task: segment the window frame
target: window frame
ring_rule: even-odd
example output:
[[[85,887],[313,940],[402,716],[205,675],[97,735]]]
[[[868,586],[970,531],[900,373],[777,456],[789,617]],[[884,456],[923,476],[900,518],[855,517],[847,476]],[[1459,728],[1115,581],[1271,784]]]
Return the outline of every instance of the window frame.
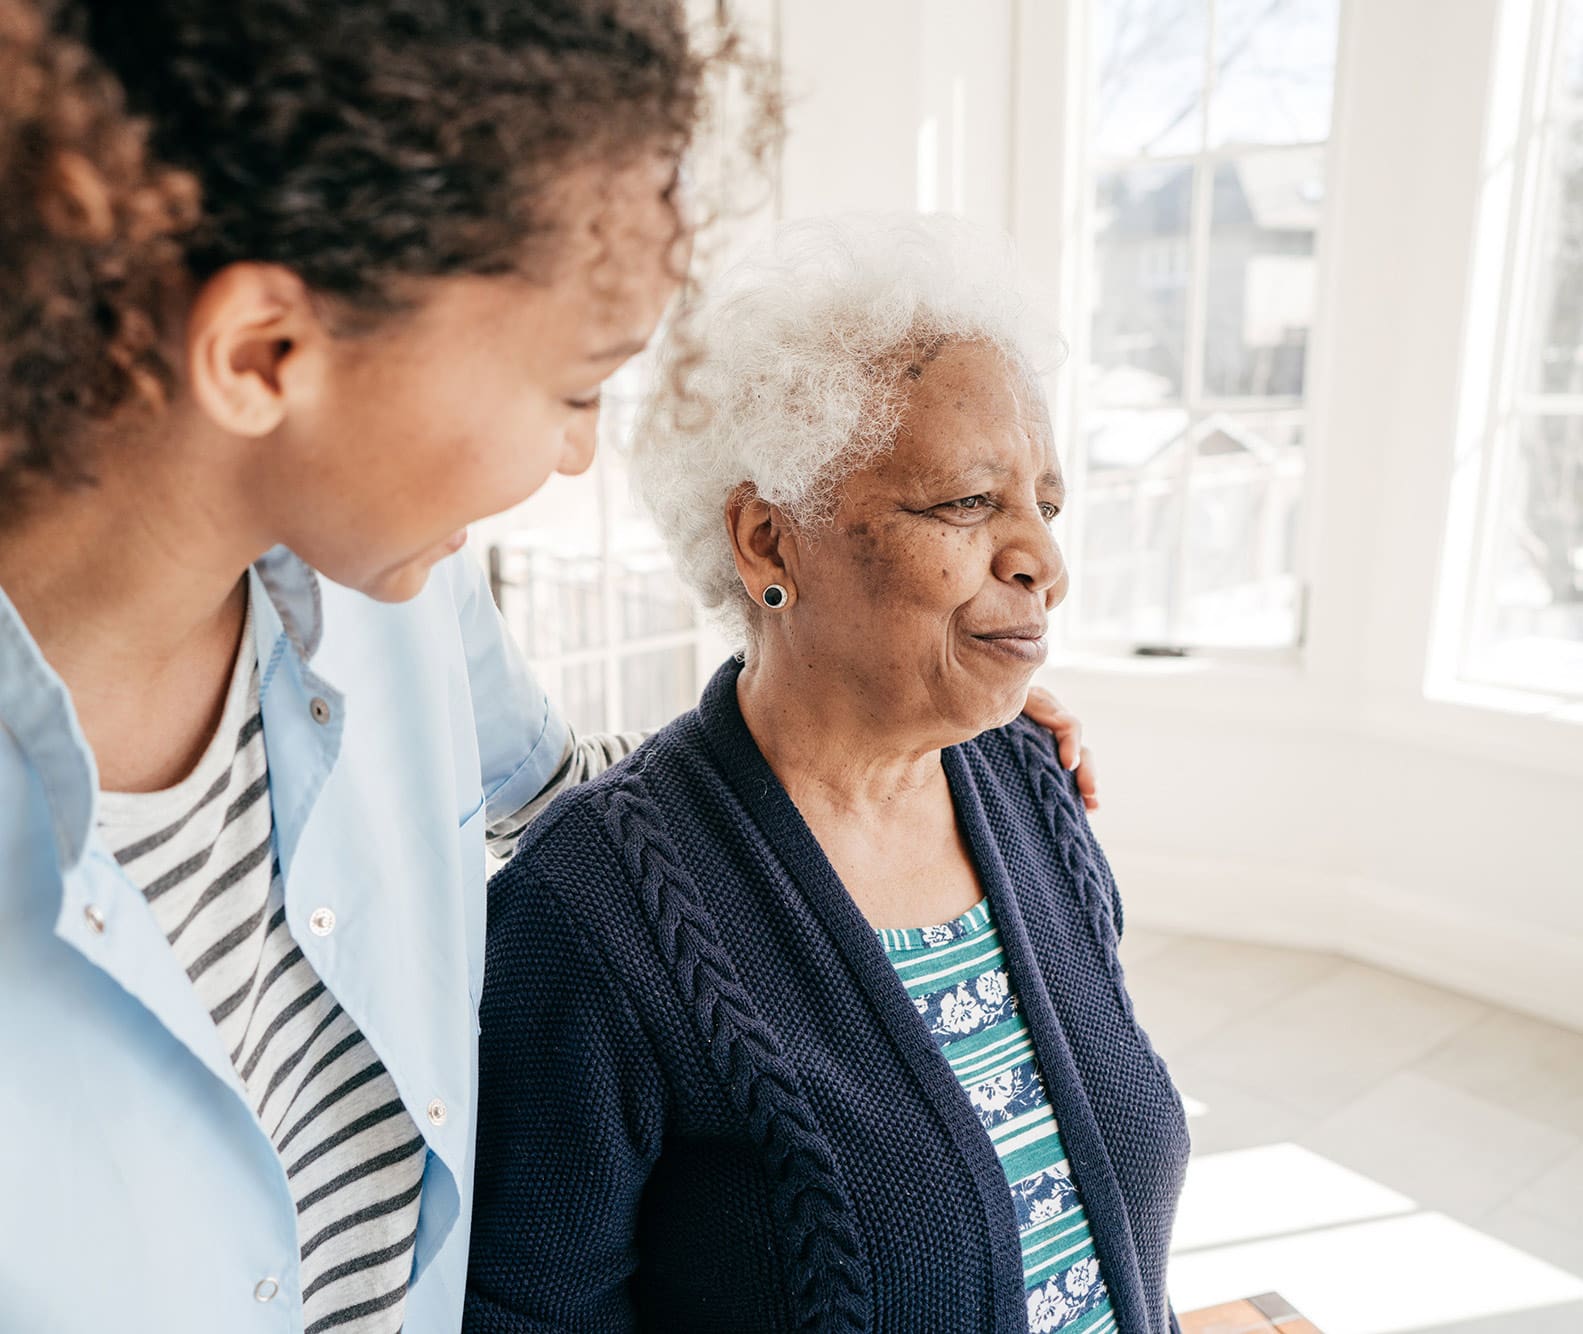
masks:
[[[1203,146],[1198,152],[1119,156],[1096,153],[1090,132],[1096,77],[1089,55],[1090,0],[1049,7],[1023,0],[1016,14],[1020,57],[1014,93],[1018,189],[1011,205],[1013,225],[1036,278],[1052,292],[1073,355],[1050,385],[1052,413],[1068,442],[1067,465],[1079,501],[1091,479],[1085,451],[1077,448],[1089,412],[1127,407],[1090,400],[1079,373],[1091,345],[1096,241],[1094,186],[1101,172],[1146,167],[1192,167],[1193,192],[1188,235],[1189,290],[1182,394],[1160,410],[1182,410],[1190,436],[1217,415],[1291,414],[1302,422],[1304,475],[1297,513],[1292,573],[1296,602],[1291,642],[1276,645],[1152,642],[1079,633],[1082,581],[1076,579],[1058,645],[1063,653],[1095,662],[1162,655],[1283,671],[1302,667],[1309,639],[1309,611],[1315,567],[1314,477],[1323,460],[1332,330],[1332,250],[1336,227],[1338,169],[1344,152],[1337,129],[1345,90],[1347,41],[1352,0],[1339,0],[1330,130],[1325,140],[1281,145],[1209,145],[1216,38],[1216,4],[1210,2],[1204,49],[1204,94],[1197,109]],[[1306,353],[1303,396],[1230,397],[1203,392],[1214,174],[1224,164],[1254,155],[1322,153],[1325,187],[1315,231],[1313,313]],[[1039,124],[1056,126],[1054,170],[1037,172],[1028,148]],[[1069,541],[1074,552],[1083,549],[1083,507],[1076,504]],[[1037,51],[1057,76],[1035,80],[1030,53]],[[1186,501],[1191,477],[1191,459],[1183,467],[1176,493]],[[1185,549],[1185,529],[1176,538],[1177,552]],[[1180,616],[1182,597],[1178,590],[1172,601]]]
[[[1583,125],[1583,97],[1554,99],[1563,53],[1561,23],[1568,0],[1535,0],[1527,9],[1518,95],[1509,134],[1512,179],[1500,218],[1486,220],[1483,263],[1498,266],[1496,316],[1486,349],[1473,350],[1489,366],[1482,404],[1466,409],[1477,416],[1476,462],[1468,496],[1454,506],[1448,525],[1448,565],[1447,578],[1456,585],[1454,597],[1442,597],[1436,649],[1425,692],[1445,696],[1583,701],[1583,677],[1571,690],[1498,673],[1486,660],[1492,646],[1491,621],[1496,611],[1492,587],[1504,506],[1519,439],[1527,421],[1544,416],[1583,417],[1583,395],[1547,395],[1524,385],[1541,342],[1544,313],[1539,291],[1544,249],[1540,238],[1561,176],[1549,168],[1556,138],[1569,126]],[[1501,107],[1491,106],[1497,143],[1486,148],[1486,156],[1498,160]],[[1459,563],[1449,558],[1450,545],[1464,536],[1468,555]],[[1470,339],[1482,336],[1470,325]]]

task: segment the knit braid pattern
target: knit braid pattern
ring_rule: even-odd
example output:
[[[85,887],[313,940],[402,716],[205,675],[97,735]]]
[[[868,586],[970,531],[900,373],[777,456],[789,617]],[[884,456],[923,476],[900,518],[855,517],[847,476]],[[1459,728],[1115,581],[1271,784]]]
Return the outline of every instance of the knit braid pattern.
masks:
[[[1048,822],[1082,911],[1093,933],[1092,945],[1131,1031],[1117,1036],[1118,1041],[1130,1040],[1143,1051],[1159,1078],[1164,1095],[1173,1103],[1179,1101],[1167,1067],[1139,1028],[1115,947],[1120,935],[1121,904],[1090,828],[1071,774],[1061,768],[1045,733],[1013,726],[1009,731],[1016,739],[1018,756],[1031,784],[1036,804]],[[1144,1136],[1129,1136],[1107,1142],[1119,1176],[1132,1183],[1149,1183],[1157,1188],[1135,1190],[1136,1228],[1145,1236],[1156,1223],[1168,1237],[1180,1180],[1169,1190],[1161,1174],[1169,1171],[1166,1148]],[[1146,1291],[1158,1306],[1162,1329],[1169,1329],[1171,1318],[1166,1308],[1165,1255],[1140,1249],[1139,1267]],[[1082,1072],[1091,1089],[1104,1089],[1106,1072],[1093,1067]],[[1117,1102],[1136,1096],[1136,1089],[1116,1089]],[[1143,1125],[1142,1114],[1124,1119]]]
[[[1120,909],[1109,883],[1094,858],[1089,855],[1086,815],[1082,812],[1070,774],[1059,768],[1046,738],[1017,728],[1016,737],[1021,763],[1033,786],[1038,807],[1045,814],[1063,858],[1064,868],[1078,892],[1079,902],[1099,942],[1119,939],[1121,924],[1119,919]],[[1133,1017],[1132,1003],[1119,970],[1119,962],[1113,950],[1108,953],[1108,975],[1128,1019]]]
[[[661,813],[636,773],[600,797],[601,818],[638,893],[663,959],[674,978],[717,1078],[769,1164],[771,1204],[779,1228],[791,1243],[790,1260],[799,1330],[826,1334],[867,1329],[871,1304],[867,1272],[853,1209],[838,1178],[833,1154],[797,1081],[795,1071],[738,976],[699,891],[672,844]]]

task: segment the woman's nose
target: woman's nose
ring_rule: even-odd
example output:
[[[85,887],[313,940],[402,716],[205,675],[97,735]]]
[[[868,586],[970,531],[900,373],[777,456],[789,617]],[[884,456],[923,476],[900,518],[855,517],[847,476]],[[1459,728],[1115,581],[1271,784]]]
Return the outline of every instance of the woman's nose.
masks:
[[[593,409],[579,417],[567,430],[556,471],[565,476],[577,476],[587,471],[595,458],[598,434],[598,409]]]
[[[1043,515],[1037,515],[1033,520],[1020,523],[996,556],[997,576],[1009,582],[1016,582],[1043,597],[1047,607],[1053,607],[1065,598],[1069,582],[1063,554]]]
[[[1056,544],[1056,553],[1059,566],[1059,575],[1045,591],[1045,603],[1047,610],[1057,607],[1065,600],[1070,588],[1070,579],[1069,570],[1064,561],[1064,554]]]

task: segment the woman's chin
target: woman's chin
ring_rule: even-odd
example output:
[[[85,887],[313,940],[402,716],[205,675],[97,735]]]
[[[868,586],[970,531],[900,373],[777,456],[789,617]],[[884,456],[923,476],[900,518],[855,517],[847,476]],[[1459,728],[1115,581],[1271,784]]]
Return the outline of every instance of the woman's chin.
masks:
[[[1022,712],[1027,693],[1027,682],[1010,687],[1003,681],[991,683],[980,679],[960,695],[962,707],[953,710],[954,718],[960,722],[960,734],[949,744],[956,744],[1009,724]]]
[[[362,590],[374,600],[393,604],[407,602],[417,597],[425,588],[432,569],[432,563],[421,566],[410,566],[381,579],[375,586]]]
[[[1022,712],[1026,697],[1026,691],[1023,691],[1015,701],[1007,703],[1000,711],[993,722],[984,729],[986,731],[1005,726],[1014,721]]]
[[[431,551],[418,557],[390,566],[348,584],[371,599],[386,603],[402,603],[417,597],[425,588],[431,573],[441,557]]]
[[[410,600],[422,592],[434,567],[465,546],[467,530],[463,529],[413,556],[385,567],[371,575],[367,575],[350,585],[374,600],[389,603],[398,603]]]

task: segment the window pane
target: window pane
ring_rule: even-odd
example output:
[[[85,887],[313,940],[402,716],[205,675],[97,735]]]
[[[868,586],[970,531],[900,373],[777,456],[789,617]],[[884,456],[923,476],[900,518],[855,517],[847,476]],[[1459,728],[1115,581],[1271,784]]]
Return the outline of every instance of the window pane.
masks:
[[[1538,336],[1537,364],[1533,369],[1539,393],[1583,394],[1583,122],[1555,128],[1550,143],[1547,205],[1539,223],[1539,265],[1536,272]]]
[[[1476,674],[1512,684],[1583,694],[1583,416],[1542,416],[1524,421],[1502,494],[1489,571],[1485,640],[1475,651]]]
[[[697,702],[696,646],[688,645],[672,649],[629,655],[620,660],[623,730],[647,730],[661,727]]]
[[[1100,156],[1160,155],[1193,152],[1202,147],[1202,97],[1208,30],[1206,0],[1096,0],[1092,7],[1092,67],[1094,72],[1093,147]]]
[[[1075,497],[1074,634],[1093,639],[1190,647],[1285,647],[1302,633],[1297,531],[1304,468],[1303,429],[1308,349],[1318,293],[1317,240],[1325,198],[1325,148],[1331,129],[1341,0],[1089,0],[1093,37],[1094,252],[1088,271],[1092,290],[1084,386],[1076,401],[1082,415],[1085,490]],[[1115,161],[1169,152],[1187,162]]]
[[[1250,154],[1218,166],[1214,173],[1205,354],[1205,392],[1212,396],[1301,396],[1315,296],[1315,241],[1323,197],[1323,154],[1319,149]]]
[[[1139,405],[1179,399],[1182,394],[1187,302],[1190,282],[1189,236],[1193,175],[1191,167],[1148,167],[1099,175],[1096,186],[1094,293],[1090,373],[1094,395],[1099,401]]]
[[[1216,414],[1196,426],[1186,514],[1182,641],[1194,645],[1278,646],[1293,643],[1297,628],[1296,533],[1303,478],[1302,424],[1296,415]]]
[[[598,503],[586,494],[592,487],[568,487],[561,496],[561,510],[524,509],[521,526],[499,544],[502,577],[501,610],[529,658],[550,658],[600,645],[604,640],[604,620],[598,544]],[[572,526],[562,520],[580,513],[587,527]]]
[[[687,629],[695,623],[692,606],[666,554],[657,539],[649,543],[618,542],[612,556],[621,637],[627,642]]]
[[[1583,0],[1565,0],[1560,33],[1560,63],[1558,73],[1558,91],[1563,98],[1583,98]]]
[[[664,543],[645,512],[632,499],[626,467],[620,455],[611,450],[601,462],[608,474],[608,502],[611,519],[611,560],[620,636],[625,642],[688,629],[696,623],[688,593],[675,574]]]
[[[1166,641],[1170,633],[1172,552],[1179,548],[1180,478],[1188,420],[1185,411],[1089,413],[1086,423],[1088,469],[1084,486],[1078,494],[1080,545],[1072,570],[1081,635],[1130,643]]]
[[[1320,143],[1329,137],[1337,37],[1338,0],[1219,0],[1216,6],[1215,83],[1210,110],[1211,145]]]
[[[1186,411],[1128,411],[1109,410],[1090,413],[1087,418],[1086,465],[1091,474],[1108,473],[1112,476],[1091,476],[1089,486],[1114,482],[1118,473],[1127,476],[1158,476],[1179,470],[1179,446],[1187,431],[1188,417]]]
[[[552,702],[575,732],[585,734],[610,730],[612,725],[607,704],[604,663],[596,660],[565,665],[559,672],[559,691],[551,696]]]

